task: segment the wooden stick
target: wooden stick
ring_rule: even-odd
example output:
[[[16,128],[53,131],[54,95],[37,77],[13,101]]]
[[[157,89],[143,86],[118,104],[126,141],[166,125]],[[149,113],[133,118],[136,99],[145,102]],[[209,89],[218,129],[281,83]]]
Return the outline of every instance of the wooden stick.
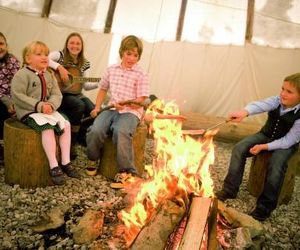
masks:
[[[171,115],[159,114],[155,116],[155,119],[162,119],[177,120],[182,121],[186,120],[186,117],[181,115]]]
[[[182,134],[185,135],[202,135],[206,132],[205,131],[204,129],[200,129],[196,130],[182,130]]]
[[[137,105],[143,107],[145,110],[147,107],[147,105],[143,103],[136,102],[136,101],[129,100],[127,101],[123,101],[118,103],[118,104],[123,106],[124,104],[124,106],[129,105]],[[111,109],[115,107],[114,103],[113,105],[110,105],[102,109],[98,112],[97,116],[104,111]],[[94,119],[93,117],[89,116],[88,117],[81,119],[81,123],[83,123],[92,119]]]

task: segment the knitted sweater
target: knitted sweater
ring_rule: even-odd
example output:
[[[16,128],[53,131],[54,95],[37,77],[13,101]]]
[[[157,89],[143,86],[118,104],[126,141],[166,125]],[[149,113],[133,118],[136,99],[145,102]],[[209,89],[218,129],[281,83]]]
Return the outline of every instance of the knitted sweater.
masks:
[[[57,110],[57,109],[61,104],[62,99],[62,95],[54,75],[48,71],[44,72],[44,77],[46,81],[46,97],[44,101],[42,100],[43,86],[40,78],[37,73],[30,69],[26,67],[24,67],[16,73],[12,80],[11,91],[12,96],[16,111],[17,117],[21,120],[27,117],[29,114],[39,112],[37,113],[42,113],[42,106],[44,102],[49,102],[52,106],[53,110]]]

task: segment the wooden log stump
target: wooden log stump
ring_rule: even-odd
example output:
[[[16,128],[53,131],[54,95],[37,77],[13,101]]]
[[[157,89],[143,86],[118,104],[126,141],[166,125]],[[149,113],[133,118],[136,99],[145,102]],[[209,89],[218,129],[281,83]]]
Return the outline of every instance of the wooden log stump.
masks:
[[[251,167],[248,182],[248,190],[253,196],[258,197],[262,193],[266,176],[267,169],[267,165],[271,154],[270,152],[263,152],[252,158]],[[279,196],[277,205],[283,204],[287,204],[291,199],[293,193],[297,166],[300,167],[300,159],[299,155],[300,151],[299,149],[292,157],[289,161],[284,180]]]
[[[104,145],[102,157],[100,161],[99,168],[99,173],[108,178],[113,179],[118,172],[116,157],[116,148],[112,141],[112,138],[107,138]],[[141,176],[144,170],[144,152],[148,129],[146,125],[139,125],[137,128],[135,133],[133,137],[134,161],[136,169]]]
[[[49,173],[49,166],[48,161],[43,149],[41,139],[41,135],[21,122],[12,118],[10,118],[5,121],[4,128],[4,162],[5,182],[10,185],[19,184],[21,188],[43,187],[53,184]]]

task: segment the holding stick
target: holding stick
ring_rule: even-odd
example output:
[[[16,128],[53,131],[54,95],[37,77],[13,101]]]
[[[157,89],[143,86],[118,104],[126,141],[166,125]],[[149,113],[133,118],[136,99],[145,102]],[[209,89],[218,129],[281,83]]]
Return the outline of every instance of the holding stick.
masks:
[[[129,100],[128,101],[124,101],[120,102],[116,105],[117,104],[114,104],[107,106],[99,111],[96,117],[95,118],[100,114],[101,113],[104,111],[109,110],[113,108],[116,108],[117,105],[125,106],[128,105],[135,105],[140,107],[144,107],[142,108],[146,109],[148,105],[144,103],[140,103],[135,101]],[[81,119],[81,123],[88,121],[92,119],[95,119],[91,116],[88,116],[88,117]]]

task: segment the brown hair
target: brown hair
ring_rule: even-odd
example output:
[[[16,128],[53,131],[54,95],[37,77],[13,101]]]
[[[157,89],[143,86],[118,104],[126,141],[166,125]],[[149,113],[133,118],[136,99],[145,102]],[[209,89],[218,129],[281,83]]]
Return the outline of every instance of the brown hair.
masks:
[[[67,46],[70,39],[70,38],[74,37],[74,36],[79,38],[81,41],[82,45],[82,49],[78,55],[78,59],[77,57],[78,63],[78,67],[81,68],[81,67],[84,63],[85,59],[84,54],[84,42],[82,37],[79,33],[75,32],[69,34],[65,42],[64,49],[63,48],[64,60],[64,64],[68,64],[69,62],[73,62],[73,58],[72,58],[68,49]]]
[[[2,32],[0,32],[0,38],[1,36],[4,40],[7,46],[7,42],[6,38]]]
[[[30,43],[23,49],[22,53],[23,63],[23,67],[26,63],[27,65],[26,57],[31,54],[35,53],[37,50],[41,48],[41,49],[47,56],[49,53],[49,49],[47,45],[43,42],[39,41],[34,41]]]
[[[138,53],[139,57],[139,60],[141,56],[143,51],[143,45],[140,39],[133,35],[130,35],[126,37],[122,40],[119,50],[120,59],[121,57],[122,59],[123,54],[126,50],[130,50],[136,48],[137,48]]]
[[[288,82],[297,89],[297,90],[300,95],[300,73],[297,73],[290,75],[286,77],[285,77],[284,81]]]

